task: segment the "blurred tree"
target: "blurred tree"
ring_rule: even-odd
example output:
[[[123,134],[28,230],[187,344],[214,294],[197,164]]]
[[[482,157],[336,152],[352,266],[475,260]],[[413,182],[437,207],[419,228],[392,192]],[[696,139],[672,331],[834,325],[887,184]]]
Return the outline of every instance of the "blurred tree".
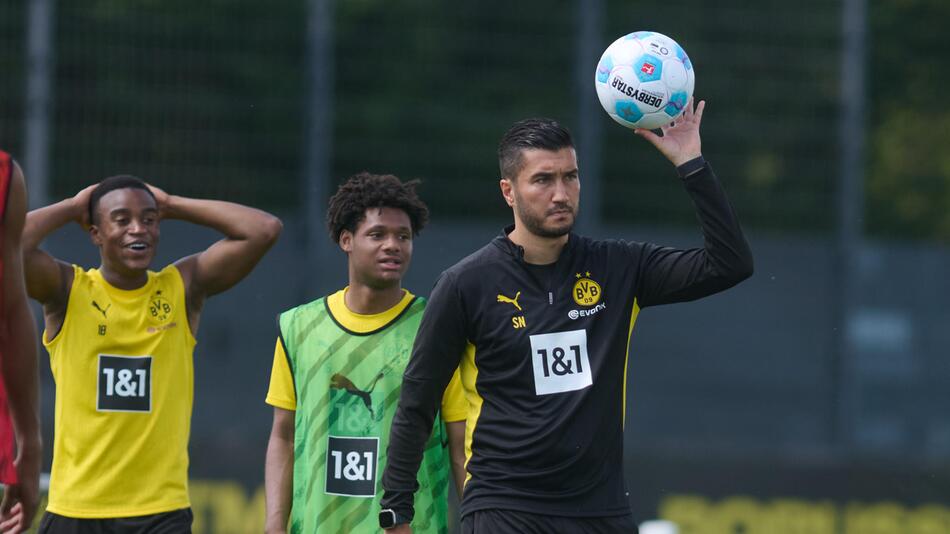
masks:
[[[304,138],[306,1],[261,3],[248,0],[95,0],[57,3],[55,104],[52,177],[54,196],[65,196],[96,178],[127,171],[184,194],[235,199],[269,207],[296,209]],[[571,4],[485,0],[455,5],[433,0],[349,0],[335,3],[335,87],[332,183],[364,169],[424,179],[423,193],[438,218],[506,220],[507,212],[498,195],[495,149],[499,136],[515,119],[544,114],[576,127],[573,81],[575,30]],[[841,2],[767,0],[754,5],[741,0],[724,0],[715,4],[676,0],[657,11],[653,5],[607,0],[603,48],[618,36],[641,28],[665,32],[685,46],[697,68],[696,95],[710,102],[704,129],[704,145],[747,225],[776,231],[826,234],[833,227],[837,178],[837,147],[833,137],[837,122]],[[873,236],[947,240],[950,235],[950,159],[950,111],[941,98],[945,46],[938,39],[950,8],[945,0],[882,0],[870,2],[868,174],[865,229]],[[693,225],[693,212],[663,159],[631,133],[599,113],[604,131],[602,201],[607,222]],[[22,146],[26,0],[0,3],[0,143],[16,153]]]
[[[367,1],[337,2],[337,76],[334,180],[339,181],[360,170],[392,172],[404,178],[423,178],[422,194],[438,219],[505,218],[507,209],[498,193],[497,142],[507,127],[516,120],[529,116],[546,115],[570,122],[573,105],[571,90],[573,31],[570,9],[554,9],[540,0],[516,2],[497,0],[457,3],[422,0],[395,2]]]
[[[723,182],[745,225],[772,231],[825,234],[832,228],[837,163],[835,146],[823,132],[833,132],[837,114],[837,69],[840,49],[839,22],[840,2],[765,0],[754,3],[737,0],[724,0],[714,3],[678,0],[664,4],[662,10],[653,4],[609,0],[605,46],[614,39],[635,30],[653,30],[670,36],[685,48],[696,70],[695,98],[708,101],[703,126],[703,150]],[[667,162],[648,146],[621,127],[606,120],[605,207],[608,220],[695,226],[695,215]]]
[[[895,238],[922,238],[950,242],[950,108],[947,104],[945,82],[950,82],[946,59],[950,46],[943,37],[950,14],[950,3],[943,0],[879,0],[870,3],[870,99],[867,210],[867,229],[872,235]]]

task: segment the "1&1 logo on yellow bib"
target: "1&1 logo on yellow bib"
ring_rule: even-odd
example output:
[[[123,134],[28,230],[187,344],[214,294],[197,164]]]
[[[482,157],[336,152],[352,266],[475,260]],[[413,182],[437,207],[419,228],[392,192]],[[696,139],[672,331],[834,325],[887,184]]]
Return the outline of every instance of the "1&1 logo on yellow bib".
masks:
[[[572,296],[575,303],[582,306],[591,306],[595,305],[601,300],[602,294],[602,290],[599,284],[590,278],[590,272],[585,272],[583,277],[581,273],[576,273],[577,280],[572,289]]]

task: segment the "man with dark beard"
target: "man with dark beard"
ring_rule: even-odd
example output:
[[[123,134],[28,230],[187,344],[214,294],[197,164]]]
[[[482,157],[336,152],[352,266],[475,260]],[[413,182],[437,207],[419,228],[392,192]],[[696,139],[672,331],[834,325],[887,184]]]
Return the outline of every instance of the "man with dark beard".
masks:
[[[466,426],[467,477],[461,510],[464,534],[636,532],[622,473],[622,452],[627,358],[630,336],[639,310],[649,306],[697,299],[729,288],[752,274],[752,257],[735,214],[719,182],[701,155],[699,128],[705,102],[701,102],[664,129],[662,137],[643,129],[636,132],[656,146],[674,165],[694,203],[705,239],[704,248],[681,250],[646,243],[615,240],[599,241],[571,233],[579,207],[580,181],[574,146],[568,131],[550,118],[518,121],[503,137],[498,150],[501,172],[500,189],[514,216],[514,225],[482,249],[445,271],[437,282],[421,322],[391,430],[380,524],[392,532],[407,533],[414,513],[412,498],[420,456],[443,390],[458,366],[470,406]]]

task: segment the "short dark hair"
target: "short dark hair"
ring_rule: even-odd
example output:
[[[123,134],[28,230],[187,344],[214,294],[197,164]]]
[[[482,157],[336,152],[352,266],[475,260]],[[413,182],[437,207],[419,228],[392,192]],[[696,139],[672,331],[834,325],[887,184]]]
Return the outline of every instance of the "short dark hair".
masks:
[[[91,192],[89,202],[89,220],[91,224],[96,224],[96,213],[100,199],[108,193],[115,190],[130,188],[144,190],[155,201],[155,196],[144,181],[132,175],[119,175],[109,177],[101,181],[95,189]]]
[[[382,175],[372,174],[364,171],[348,178],[330,199],[326,219],[330,237],[338,244],[343,229],[355,233],[357,226],[364,220],[367,209],[386,207],[403,210],[409,217],[413,235],[418,235],[428,221],[429,210],[425,204],[417,195],[415,189],[420,180],[404,182],[394,175]]]
[[[498,159],[502,178],[512,179],[520,172],[523,164],[523,158],[522,151],[526,149],[540,149],[554,151],[574,146],[571,134],[567,128],[550,118],[530,118],[515,122],[503,136],[498,147]]]

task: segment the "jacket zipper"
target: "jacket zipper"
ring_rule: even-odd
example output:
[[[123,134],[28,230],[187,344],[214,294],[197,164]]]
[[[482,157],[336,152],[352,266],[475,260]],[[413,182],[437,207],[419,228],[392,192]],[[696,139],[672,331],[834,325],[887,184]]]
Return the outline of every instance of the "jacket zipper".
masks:
[[[524,255],[524,248],[517,246],[518,253],[516,257],[522,264],[529,274],[539,285],[543,287],[541,280],[537,278],[533,272],[525,266]],[[558,268],[556,267],[554,272],[548,281],[548,305],[553,306],[554,301],[553,292],[550,285],[554,284],[557,279]],[[563,256],[563,251],[562,254],[557,260],[556,265],[560,266]]]

